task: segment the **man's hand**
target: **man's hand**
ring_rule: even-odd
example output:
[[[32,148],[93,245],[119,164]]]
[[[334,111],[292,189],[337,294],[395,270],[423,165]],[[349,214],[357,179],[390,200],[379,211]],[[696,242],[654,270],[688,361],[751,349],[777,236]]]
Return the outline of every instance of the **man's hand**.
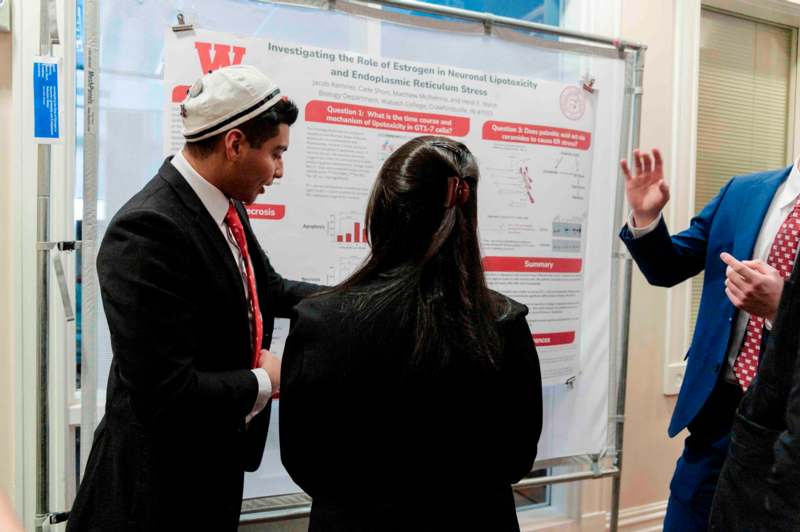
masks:
[[[258,363],[259,367],[266,371],[272,385],[273,394],[279,393],[280,385],[281,359],[267,350],[262,348]]]
[[[725,291],[728,298],[736,307],[753,315],[774,321],[778,308],[784,284],[783,278],[777,270],[760,260],[739,261],[729,254],[722,252],[720,257],[724,263],[728,265],[726,272]]]
[[[635,150],[633,154],[636,168],[636,175],[631,175],[627,162],[623,159],[620,164],[625,177],[626,194],[633,216],[636,227],[645,227],[656,219],[670,198],[669,188],[664,179],[662,158],[659,149],[654,149],[652,155]]]

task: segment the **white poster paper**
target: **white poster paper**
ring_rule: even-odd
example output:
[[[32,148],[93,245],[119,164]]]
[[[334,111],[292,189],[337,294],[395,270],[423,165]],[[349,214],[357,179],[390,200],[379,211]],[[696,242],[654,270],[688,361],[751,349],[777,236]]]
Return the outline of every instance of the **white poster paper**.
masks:
[[[486,274],[491,287],[529,306],[529,321],[541,361],[544,384],[567,383],[578,375],[584,266],[597,94],[584,90],[581,86],[477,70],[397,60],[257,38],[241,38],[228,34],[200,30],[181,34],[167,32],[165,66],[164,152],[171,155],[182,147],[180,105],[189,87],[202,73],[232,64],[251,64],[265,71],[300,108],[300,117],[291,130],[290,148],[285,157],[285,175],[247,208],[255,231],[279,273],[289,278],[334,285],[354,270],[368,253],[363,221],[367,199],[374,179],[383,161],[402,143],[420,134],[445,135],[465,143],[478,158],[481,174],[479,190],[480,227]],[[269,494],[292,492],[275,452],[268,451],[263,468],[255,477],[270,483]],[[279,354],[287,327],[284,323],[273,347]],[[247,490],[263,495],[264,489],[255,490],[249,478]],[[269,435],[274,446],[276,430]]]

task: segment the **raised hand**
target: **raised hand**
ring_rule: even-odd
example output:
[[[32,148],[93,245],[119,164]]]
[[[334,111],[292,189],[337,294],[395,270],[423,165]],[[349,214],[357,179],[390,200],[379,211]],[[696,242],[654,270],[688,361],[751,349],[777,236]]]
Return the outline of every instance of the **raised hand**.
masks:
[[[657,218],[670,197],[669,187],[664,179],[662,158],[659,149],[653,149],[652,156],[648,153],[635,150],[633,154],[636,170],[635,176],[631,174],[627,161],[623,160],[619,163],[625,176],[626,197],[632,211],[634,224],[638,227],[647,226]]]

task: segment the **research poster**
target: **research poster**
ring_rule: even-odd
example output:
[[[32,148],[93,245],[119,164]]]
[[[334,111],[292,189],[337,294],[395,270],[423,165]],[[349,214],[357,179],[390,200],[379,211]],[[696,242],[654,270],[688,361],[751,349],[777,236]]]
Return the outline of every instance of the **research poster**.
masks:
[[[182,147],[180,105],[194,81],[204,73],[232,64],[248,64],[261,68],[300,109],[299,119],[291,129],[290,147],[285,157],[285,175],[247,208],[254,229],[276,269],[286,277],[330,285],[345,279],[367,256],[368,246],[364,225],[365,208],[375,176],[386,158],[400,145],[418,135],[443,135],[467,144],[479,161],[479,225],[488,285],[530,307],[528,318],[538,351],[545,385],[567,383],[578,374],[586,226],[589,204],[597,94],[583,88],[577,81],[571,84],[525,78],[487,70],[472,70],[441,64],[416,63],[261,38],[242,38],[229,34],[199,30],[183,33],[167,32],[165,53],[164,150],[168,156]],[[288,328],[284,322],[276,333],[274,349],[279,354]]]

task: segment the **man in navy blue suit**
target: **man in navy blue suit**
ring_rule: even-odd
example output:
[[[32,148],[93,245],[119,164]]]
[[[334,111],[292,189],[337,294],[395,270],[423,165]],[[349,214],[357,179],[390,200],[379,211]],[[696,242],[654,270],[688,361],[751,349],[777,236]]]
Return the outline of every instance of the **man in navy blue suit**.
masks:
[[[620,235],[649,284],[671,287],[705,270],[704,283],[694,336],[687,357],[688,361],[683,383],[668,431],[671,438],[687,427],[690,433],[670,484],[670,497],[664,525],[664,531],[707,530],[711,503],[729,442],[729,435],[736,407],[757,371],[759,357],[777,310],[784,282],[784,273],[771,265],[773,241],[794,207],[800,193],[800,174],[796,166],[732,178],[691,222],[688,229],[670,237],[661,212],[669,199],[669,188],[664,180],[662,159],[658,150],[649,153],[634,152],[635,170],[633,175],[624,160],[621,165],[626,178],[626,191],[631,214]]]

